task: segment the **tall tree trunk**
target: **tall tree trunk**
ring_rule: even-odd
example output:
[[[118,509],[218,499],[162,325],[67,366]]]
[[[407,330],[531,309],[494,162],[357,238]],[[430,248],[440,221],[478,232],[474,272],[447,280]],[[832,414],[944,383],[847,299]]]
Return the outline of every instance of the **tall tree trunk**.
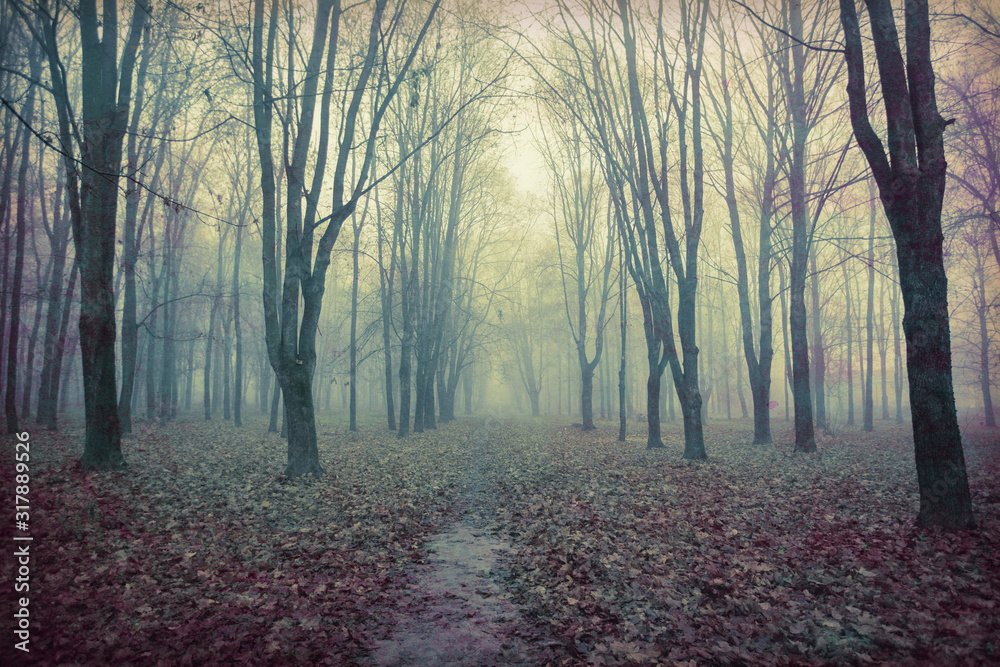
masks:
[[[231,299],[227,299],[228,302],[226,310],[226,314],[223,321],[223,345],[221,349],[223,364],[222,386],[223,390],[223,418],[225,422],[231,420],[231,411],[232,393],[231,389],[232,381],[232,357],[231,353],[232,345],[231,331],[233,314],[233,304]]]
[[[210,421],[213,415],[212,394],[212,381],[213,377],[212,368],[212,361],[215,331],[216,327],[216,315],[218,308],[218,298],[213,298],[210,313],[209,327],[206,339],[205,357],[203,379],[203,395],[204,417],[206,421]]]
[[[137,180],[139,168],[139,151],[138,146],[139,124],[144,105],[145,84],[151,50],[147,44],[139,64],[135,88],[135,99],[127,142],[125,208],[123,224],[122,270],[124,281],[124,299],[122,319],[122,383],[118,404],[119,417],[123,434],[130,434],[132,430],[132,407],[138,350],[137,298],[135,273],[141,239],[136,234],[141,189]],[[157,162],[162,164],[162,157],[165,152],[161,150]]]
[[[840,7],[848,75],[848,94],[853,131],[876,180],[885,212],[895,239],[904,311],[903,326],[907,350],[907,363],[917,476],[922,501],[917,523],[951,529],[965,529],[975,525],[952,383],[950,335],[941,219],[946,175],[943,134],[946,123],[937,109],[931,53],[929,12],[927,0],[905,0],[906,64],[901,50],[890,0],[871,0],[867,2],[886,116],[890,156],[870,124],[866,94],[864,55],[855,1],[841,0]]]
[[[121,58],[121,70],[119,79],[117,0],[104,0],[100,21],[97,15],[96,0],[81,0],[79,7],[82,54],[82,111],[83,147],[81,160],[88,168],[80,170],[79,215],[74,217],[74,234],[80,266],[81,304],[79,328],[86,415],[86,433],[81,464],[86,470],[120,469],[126,464],[121,449],[121,431],[117,408],[115,353],[116,330],[113,279],[117,221],[118,179],[122,158],[122,141],[128,121],[134,63],[149,8],[136,1],[127,40]],[[74,164],[66,169],[76,172]]]
[[[627,287],[625,270],[623,260],[623,251],[621,235],[617,235],[618,241],[619,300],[620,324],[620,356],[618,374],[618,392],[619,426],[618,441],[626,442],[626,367],[627,339]]]
[[[31,164],[31,134],[26,131],[21,131],[20,161],[18,173],[17,206],[14,250],[15,256],[14,272],[10,290],[11,294],[6,375],[5,418],[8,433],[20,432],[17,407],[18,373],[18,346],[19,342],[22,288],[24,267],[25,243],[29,212],[33,207],[33,198],[28,196],[28,175]],[[28,56],[32,81],[38,81],[41,75],[41,63],[33,40],[29,46]],[[28,96],[21,113],[24,118],[24,124],[30,126],[34,115],[35,87],[30,86]],[[27,373],[32,372],[28,366]]]
[[[47,399],[45,409],[40,409],[44,418],[40,419],[46,428],[54,430],[58,428],[59,399],[63,374],[62,370],[64,355],[68,333],[70,316],[73,304],[73,296],[75,291],[79,273],[79,263],[74,259],[71,269],[69,283],[66,290],[57,334],[54,341],[53,356],[48,390],[45,395]]]
[[[813,379],[813,396],[815,403],[815,421],[816,427],[829,431],[829,424],[827,416],[825,386],[825,376],[826,366],[824,342],[822,334],[821,303],[819,284],[820,276],[817,265],[816,253],[810,253],[811,275],[812,334],[811,374]]]
[[[986,299],[986,279],[983,258],[977,254],[978,264],[976,268],[975,299],[980,338],[980,356],[979,363],[980,386],[984,410],[984,426],[994,429],[997,425],[991,392],[990,373],[990,358],[989,335],[987,324],[987,316],[990,305]]]
[[[847,267],[847,259],[842,264],[842,270],[844,281],[844,289],[846,308],[846,316],[845,327],[847,342],[847,359],[846,363],[847,381],[847,425],[853,426],[855,422],[854,399],[853,370],[853,327],[851,313],[852,298],[850,288],[850,280]]]
[[[9,283],[9,265],[11,252],[13,248],[12,235],[16,234],[16,230],[8,233],[7,228],[11,210],[11,192],[15,170],[13,169],[14,159],[18,152],[18,147],[22,140],[22,135],[28,131],[22,124],[18,124],[17,130],[13,133],[5,133],[3,150],[5,161],[2,183],[0,187],[0,237],[3,241],[3,262],[0,271],[0,396],[5,396],[6,368],[6,357],[3,353],[4,334],[7,330]]]
[[[35,311],[32,327],[29,335],[24,368],[26,369],[23,389],[21,395],[21,414],[26,418],[30,418],[34,375],[36,343],[39,339],[43,309],[42,304],[42,296],[44,292],[44,287],[48,282],[48,273],[50,273],[50,267],[46,266],[44,278],[40,271],[36,272]],[[32,227],[32,239],[35,252],[36,267],[40,268],[42,263],[38,252],[34,227]],[[43,191],[42,187],[43,182],[39,180],[39,190]]]
[[[789,387],[791,382],[792,376],[791,347],[788,324],[790,320],[787,301],[785,294],[786,290],[786,284],[784,271],[782,269],[782,265],[779,261],[777,264],[779,276],[779,288],[781,311],[781,324],[783,340],[784,358],[784,367],[783,380],[782,384],[784,389],[785,417],[786,422],[790,420],[789,409],[791,402],[789,399]]]
[[[69,243],[69,221],[65,213],[63,179],[60,177],[56,187],[56,191],[52,209],[50,243],[53,262],[48,291],[45,333],[43,348],[43,360],[38,392],[36,412],[36,419],[47,428],[55,428],[56,395],[52,394],[52,388],[59,383],[53,372],[57,345],[61,344],[59,337],[60,324],[63,308],[65,269]]]
[[[754,444],[770,444],[772,440],[770,428],[770,404],[771,364],[773,356],[770,281],[771,243],[771,214],[775,176],[774,151],[767,151],[759,233],[757,288],[758,292],[758,313],[760,328],[760,357],[756,352],[753,337],[753,320],[751,308],[749,278],[734,176],[732,100],[729,85],[723,85],[723,125],[722,158],[725,180],[725,193],[737,265],[737,289],[744,357],[747,367],[753,405],[754,421]],[[775,129],[773,119],[768,122],[766,133],[766,143],[772,146]],[[726,77],[726,48],[721,48],[721,76]],[[773,109],[773,88],[769,81],[768,90],[768,106]],[[739,398],[746,417],[746,408],[742,393],[742,385],[738,384]],[[725,40],[725,33],[719,22],[719,40]]]
[[[185,411],[190,412],[192,409],[193,391],[195,367],[194,352],[195,348],[194,341],[188,342],[188,352],[186,368],[185,407]]]
[[[869,240],[867,260],[868,288],[865,333],[866,331],[866,357],[865,386],[863,412],[863,431],[870,432],[874,431],[873,418],[873,379],[874,357],[873,353],[874,333],[874,298],[875,280],[874,257],[874,237],[876,212],[875,205],[874,192],[872,192],[870,207],[870,219]],[[870,189],[874,190],[874,184]]]
[[[395,273],[396,254],[398,246],[398,227],[394,228],[390,260],[390,268],[386,272],[383,255],[383,229],[381,208],[378,203],[378,191],[376,191],[376,206],[378,238],[377,243],[381,311],[382,319],[382,334],[384,365],[384,382],[385,404],[388,430],[392,431],[396,430],[396,420],[394,400],[391,342],[392,316],[392,290]]]
[[[359,252],[360,236],[364,221],[357,222],[356,216],[352,216],[353,236],[352,269],[351,310],[350,335],[350,355],[349,378],[350,387],[349,424],[349,430],[353,432],[357,431],[357,320],[359,273]]]
[[[805,53],[800,41],[791,46],[792,68],[789,94],[792,120],[793,147],[789,175],[792,227],[792,257],[790,275],[790,291],[789,324],[791,344],[795,425],[795,452],[812,452],[816,450],[810,385],[809,354],[805,297],[805,284],[808,271],[809,240],[807,207],[805,187],[806,153],[806,127],[803,74],[805,66]],[[789,13],[791,33],[797,40],[802,40],[803,30],[800,0],[792,0]]]
[[[232,292],[235,340],[235,367],[233,389],[233,412],[234,426],[238,428],[242,426],[243,378],[243,342],[240,305],[240,269],[242,246],[242,236],[245,216],[241,215],[237,230],[234,261]]]
[[[883,277],[881,288],[879,292],[879,327],[878,325],[879,339],[878,348],[879,352],[881,369],[881,405],[882,419],[886,422],[889,418],[889,412],[887,390],[887,367],[886,369],[887,346],[885,322],[885,305],[884,300],[886,288],[885,281]]]

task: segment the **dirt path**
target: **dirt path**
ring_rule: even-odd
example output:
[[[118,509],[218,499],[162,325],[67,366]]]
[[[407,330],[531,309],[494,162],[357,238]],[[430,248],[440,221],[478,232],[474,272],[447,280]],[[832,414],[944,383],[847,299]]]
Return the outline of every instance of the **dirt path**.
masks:
[[[490,575],[500,556],[511,546],[489,532],[494,508],[490,497],[486,450],[503,426],[495,423],[491,431],[480,427],[470,440],[470,453],[463,482],[463,492],[456,505],[456,521],[428,545],[431,555],[427,562],[414,567],[409,584],[397,602],[393,629],[387,638],[379,642],[373,651],[370,664],[382,667],[409,665],[460,666],[531,665],[529,646],[518,637],[518,628],[524,624],[520,609],[506,598],[505,591]]]

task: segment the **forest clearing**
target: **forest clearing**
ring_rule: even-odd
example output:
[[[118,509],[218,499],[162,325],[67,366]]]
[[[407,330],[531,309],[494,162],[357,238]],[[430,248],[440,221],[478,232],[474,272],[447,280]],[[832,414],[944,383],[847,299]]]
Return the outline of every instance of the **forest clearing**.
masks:
[[[491,615],[486,629],[501,634],[492,645],[472,632],[464,664],[752,665],[895,664],[912,665],[987,664],[1000,660],[1000,456],[989,430],[969,424],[963,434],[978,528],[962,531],[916,530],[913,519],[918,502],[908,427],[886,426],[874,434],[852,429],[822,439],[817,454],[793,454],[791,429],[776,422],[776,446],[753,446],[751,422],[714,420],[705,426],[711,454],[705,461],[682,461],[683,434],[678,423],[665,425],[665,450],[647,450],[640,425],[625,443],[617,442],[617,424],[602,422],[589,434],[558,420],[492,416],[463,419],[401,440],[374,420],[363,419],[353,434],[343,418],[320,418],[322,476],[278,477],[287,444],[257,419],[236,430],[230,424],[182,419],[162,428],[141,424],[124,444],[130,463],[125,472],[89,473],[78,467],[80,429],[33,433],[32,645],[27,664],[447,664],[437,660],[407,661],[408,643],[456,625],[448,610]],[[477,603],[456,586],[450,603],[406,591],[437,556],[427,546],[459,525],[468,541],[479,532]],[[401,635],[393,629],[408,619],[417,624]]]

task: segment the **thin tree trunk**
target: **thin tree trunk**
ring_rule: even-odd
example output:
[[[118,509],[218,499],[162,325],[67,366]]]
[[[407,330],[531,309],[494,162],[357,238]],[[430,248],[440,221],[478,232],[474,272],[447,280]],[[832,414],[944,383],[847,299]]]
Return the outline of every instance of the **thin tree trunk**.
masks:
[[[790,276],[789,324],[791,344],[795,425],[795,452],[812,452],[816,450],[810,385],[809,354],[805,297],[805,285],[808,269],[809,242],[807,206],[805,188],[806,150],[806,127],[803,73],[805,66],[805,55],[801,43],[797,42],[791,46],[792,76],[789,87],[793,142],[789,178],[792,225],[792,258]],[[801,41],[803,33],[801,7],[800,2],[791,2],[789,16],[792,35]]]
[[[122,270],[124,281],[124,299],[122,319],[122,384],[118,404],[119,415],[123,434],[130,434],[132,430],[132,408],[138,349],[137,301],[135,271],[138,258],[140,240],[136,234],[141,188],[131,179],[136,179],[139,170],[138,129],[144,105],[145,84],[151,48],[147,44],[139,64],[135,89],[135,99],[127,142],[127,162],[125,175],[128,180],[125,195],[125,208],[123,224]],[[165,151],[160,151],[159,164]]]
[[[991,393],[990,372],[990,357],[989,334],[987,324],[987,317],[989,305],[986,299],[985,283],[986,279],[983,258],[978,256],[978,264],[976,268],[977,278],[975,286],[976,292],[975,298],[980,338],[980,386],[984,409],[984,425],[989,428],[995,428],[997,424]]]
[[[28,195],[28,175],[31,164],[31,134],[25,131],[21,131],[20,161],[18,173],[17,204],[14,252],[15,258],[13,279],[10,288],[11,294],[6,375],[5,413],[7,433],[15,433],[20,431],[17,407],[18,373],[19,363],[18,357],[22,288],[24,268],[25,243],[29,212],[33,208],[32,203],[35,198]],[[39,80],[41,73],[41,63],[38,57],[34,41],[29,45],[29,58],[32,80]],[[28,97],[22,112],[25,119],[25,125],[31,125],[34,113],[35,86],[29,88]],[[30,373],[30,366],[26,372]]]
[[[218,300],[213,297],[212,306],[210,312],[210,319],[208,332],[206,338],[205,360],[204,364],[203,383],[203,397],[204,417],[206,421],[210,421],[213,415],[212,396],[212,381],[213,377],[212,368],[212,362],[213,348],[216,325],[216,314],[218,307]]]
[[[352,216],[353,236],[352,271],[351,310],[350,335],[350,355],[349,378],[350,387],[349,424],[349,430],[353,432],[357,431],[357,319],[359,276],[359,252],[360,236],[364,221],[359,222]]]
[[[620,357],[618,373],[618,392],[619,426],[618,441],[626,442],[626,357],[627,349],[627,286],[625,270],[623,262],[623,252],[621,236],[618,234],[619,256],[619,301],[620,323]]]
[[[789,388],[792,376],[791,349],[788,324],[789,318],[786,295],[786,283],[781,262],[778,263],[779,283],[779,288],[782,318],[781,323],[783,343],[785,367],[783,375],[784,377],[782,384],[784,388],[785,418],[786,422],[790,420],[789,408],[791,403],[789,399]]]
[[[0,397],[5,396],[6,376],[6,357],[3,353],[4,334],[7,330],[9,283],[9,265],[11,252],[13,248],[12,235],[16,234],[16,230],[6,232],[11,215],[11,192],[15,170],[13,169],[14,159],[18,152],[18,145],[22,143],[22,135],[27,132],[22,124],[18,124],[16,131],[12,134],[5,132],[4,143],[5,168],[0,191],[0,237],[3,241],[3,256],[2,273],[0,273]]]
[[[844,288],[846,308],[846,317],[845,328],[847,340],[847,359],[846,363],[847,381],[847,425],[851,426],[855,425],[854,396],[853,373],[853,341],[854,337],[853,332],[853,326],[851,314],[851,308],[852,298],[850,288],[850,281],[847,266],[846,258],[842,265],[842,269],[844,280]]]
[[[223,345],[220,351],[222,355],[223,365],[222,385],[223,403],[223,420],[228,422],[231,418],[231,411],[232,393],[231,389],[232,381],[232,357],[231,353],[232,345],[231,331],[233,314],[233,304],[232,299],[227,299],[229,301],[226,314],[223,322]]]
[[[384,365],[384,382],[385,404],[388,430],[392,431],[396,430],[396,420],[394,398],[391,343],[393,282],[395,275],[396,252],[398,245],[398,227],[394,229],[389,271],[386,272],[383,257],[383,232],[381,208],[378,202],[378,191],[376,190],[376,206],[378,238],[377,245],[380,286],[380,297],[382,320],[382,334]]]
[[[240,305],[240,271],[244,218],[241,214],[240,222],[236,232],[232,292],[235,341],[236,345],[235,352],[235,367],[233,389],[233,412],[234,426],[238,428],[242,427],[243,379],[243,342]],[[245,195],[249,196],[249,192]]]
[[[876,211],[875,207],[874,184],[871,184],[870,218],[869,241],[867,257],[868,290],[867,299],[866,324],[865,328],[866,336],[866,356],[865,387],[863,411],[863,431],[870,432],[874,431],[873,418],[873,379],[874,357],[873,353],[874,333],[874,298],[875,280],[874,257],[874,235]]]
[[[821,304],[819,284],[820,276],[817,265],[816,254],[810,254],[811,274],[811,303],[812,307],[813,351],[811,357],[811,372],[813,380],[813,395],[815,402],[815,421],[816,427],[829,431],[829,425],[826,407],[825,380],[826,365],[824,343],[822,333]]]
[[[889,411],[887,389],[887,358],[887,340],[884,318],[885,303],[884,302],[886,287],[884,277],[879,293],[879,345],[878,343],[881,369],[881,405],[882,419],[886,422],[889,418]]]

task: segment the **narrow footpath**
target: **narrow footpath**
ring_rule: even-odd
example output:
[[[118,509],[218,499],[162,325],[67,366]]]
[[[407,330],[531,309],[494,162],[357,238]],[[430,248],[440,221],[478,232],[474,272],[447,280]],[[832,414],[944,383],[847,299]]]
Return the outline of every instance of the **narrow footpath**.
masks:
[[[431,554],[426,563],[414,566],[409,583],[395,605],[393,629],[388,637],[378,642],[372,653],[370,664],[379,667],[422,665],[479,667],[533,664],[530,647],[518,636],[525,622],[519,607],[508,600],[503,587],[490,575],[503,552],[511,546],[491,533],[495,508],[490,492],[487,450],[492,440],[503,435],[503,424],[489,418],[469,440],[469,455],[464,473],[462,493],[456,504],[454,522],[428,545]]]

